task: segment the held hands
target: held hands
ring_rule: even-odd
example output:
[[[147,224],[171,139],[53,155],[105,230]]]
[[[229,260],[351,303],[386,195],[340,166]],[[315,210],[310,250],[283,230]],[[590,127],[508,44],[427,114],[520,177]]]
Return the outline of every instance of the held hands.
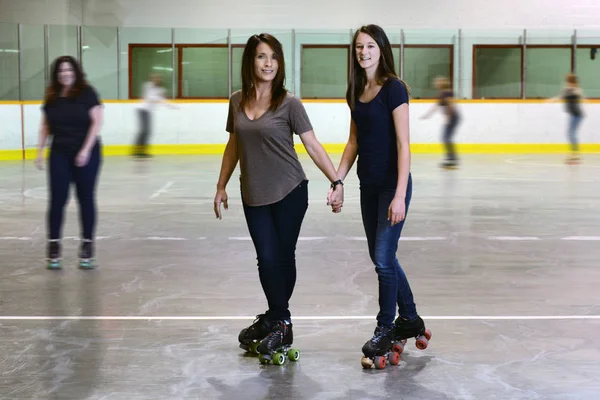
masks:
[[[222,219],[221,207],[221,203],[225,204],[224,205],[224,209],[228,211],[228,197],[225,189],[217,189],[217,192],[215,196],[214,203],[214,211],[217,219]]]
[[[334,188],[330,188],[327,195],[327,205],[332,207],[332,212],[336,213],[340,213],[342,209],[344,197],[343,186],[342,184],[338,184]]]
[[[388,209],[388,221],[390,221],[392,226],[396,225],[404,220],[406,211],[404,198],[394,197]]]

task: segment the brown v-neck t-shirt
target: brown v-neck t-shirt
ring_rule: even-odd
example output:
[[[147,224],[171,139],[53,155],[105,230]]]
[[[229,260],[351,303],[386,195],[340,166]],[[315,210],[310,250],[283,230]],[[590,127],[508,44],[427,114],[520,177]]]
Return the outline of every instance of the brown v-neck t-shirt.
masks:
[[[232,94],[229,104],[229,111],[226,128],[227,132],[236,134],[241,174],[240,179],[243,202],[249,206],[261,206],[275,203],[283,199],[303,181],[307,179],[294,147],[293,133],[300,135],[313,129],[302,102],[297,98],[288,92],[281,105],[274,111],[267,110],[264,114],[254,120],[249,119],[244,110],[240,109],[241,95],[241,90]]]

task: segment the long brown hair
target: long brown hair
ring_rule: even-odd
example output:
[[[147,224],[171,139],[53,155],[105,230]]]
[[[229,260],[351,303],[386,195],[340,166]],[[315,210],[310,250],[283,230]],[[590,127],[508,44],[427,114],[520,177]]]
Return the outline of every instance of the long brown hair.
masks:
[[[51,81],[49,85],[46,89],[45,99],[45,103],[51,103],[59,96],[62,90],[62,86],[59,81],[58,76],[60,65],[65,62],[70,64],[75,74],[75,82],[68,92],[67,96],[72,98],[77,97],[88,84],[82,69],[76,59],[70,56],[61,56],[54,61],[51,67]]]
[[[246,104],[252,100],[256,99],[256,87],[255,60],[257,48],[260,43],[266,43],[272,50],[275,54],[278,64],[278,71],[272,83],[271,94],[271,103],[269,109],[274,112],[282,103],[287,93],[285,86],[285,63],[283,49],[281,43],[273,36],[267,33],[263,33],[256,35],[252,35],[247,42],[243,53],[241,70],[242,76],[242,97],[240,107],[243,109]]]
[[[356,48],[357,38],[360,33],[364,33],[373,38],[380,50],[381,55],[376,73],[376,80],[379,85],[383,85],[388,79],[395,79],[400,81],[405,87],[410,96],[410,89],[408,85],[397,76],[394,67],[394,59],[391,45],[383,29],[377,25],[371,24],[360,27],[354,35],[351,48],[352,60],[350,67],[350,77],[346,95],[347,103],[352,111],[356,102],[363,92],[367,82],[367,78],[365,70],[359,64],[356,52]]]

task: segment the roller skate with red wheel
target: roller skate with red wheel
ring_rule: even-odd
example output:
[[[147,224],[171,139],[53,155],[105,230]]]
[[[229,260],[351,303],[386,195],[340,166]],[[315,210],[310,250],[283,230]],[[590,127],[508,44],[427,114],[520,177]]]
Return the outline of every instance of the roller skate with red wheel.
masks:
[[[414,319],[410,320],[400,317],[396,318],[395,325],[394,341],[392,348],[394,352],[402,353],[408,339],[413,337],[417,340],[415,344],[418,349],[423,350],[427,348],[432,336],[431,331],[425,327],[424,321],[418,316]]]
[[[250,354],[257,355],[259,354],[258,349],[261,340],[267,336],[273,327],[273,322],[268,319],[265,314],[259,314],[254,321],[253,324],[248,327],[241,330],[238,336],[239,343],[239,347],[243,349]]]
[[[578,155],[574,154],[566,158],[565,162],[569,165],[573,165],[580,164],[581,160],[581,159]]]
[[[298,361],[300,357],[300,353],[298,349],[291,347],[293,340],[293,336],[292,323],[288,320],[281,320],[276,322],[272,329],[264,339],[260,343],[258,347],[259,357],[260,364],[268,364],[272,362],[275,365],[284,365],[287,358],[291,361]]]
[[[394,326],[387,327],[380,325],[378,325],[375,330],[372,338],[366,342],[362,349],[363,355],[361,360],[361,364],[364,369],[370,369],[371,367],[375,367],[375,369],[384,369],[388,362],[392,365],[398,365],[400,361],[400,353],[393,351],[392,344],[393,346]]]

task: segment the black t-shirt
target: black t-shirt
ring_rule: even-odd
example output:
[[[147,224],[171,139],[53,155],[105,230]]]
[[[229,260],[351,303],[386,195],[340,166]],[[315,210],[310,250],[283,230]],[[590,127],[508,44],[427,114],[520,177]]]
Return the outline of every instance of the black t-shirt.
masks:
[[[90,86],[86,86],[77,97],[57,97],[54,101],[49,104],[45,104],[41,107],[45,113],[49,129],[49,133],[52,137],[52,150],[70,154],[75,154],[79,152],[89,132],[89,129],[92,121],[88,111],[95,106],[102,105],[94,88]]]
[[[395,190],[398,178],[398,157],[396,139],[396,132],[392,111],[402,104],[409,103],[408,93],[405,86],[398,79],[389,78],[384,84],[377,95],[368,103],[363,103],[357,100],[354,109],[350,114],[357,127],[358,158],[357,163],[357,171],[361,186],[368,186]]]

